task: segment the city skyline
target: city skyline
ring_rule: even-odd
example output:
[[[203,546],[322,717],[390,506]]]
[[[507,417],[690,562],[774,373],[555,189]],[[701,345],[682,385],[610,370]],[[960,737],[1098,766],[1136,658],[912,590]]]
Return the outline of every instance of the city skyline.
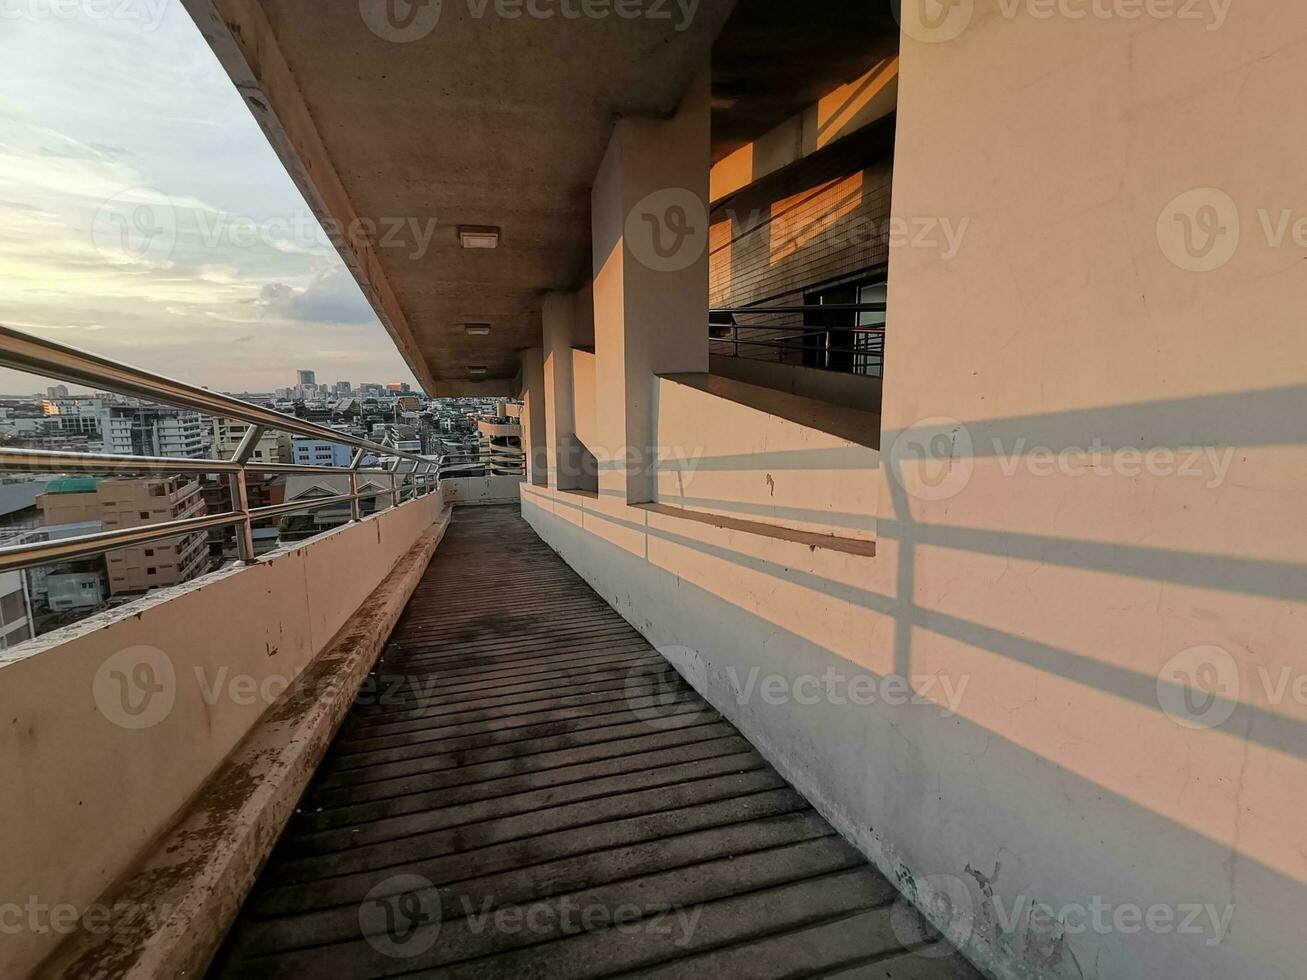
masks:
[[[229,390],[234,377],[250,392],[287,386],[302,363],[317,363],[319,375],[368,376],[417,383],[185,11],[171,4],[154,24],[112,19],[5,19],[0,37],[0,283],[0,323],[212,389]],[[0,369],[0,391],[43,391],[52,380]],[[140,64],[152,66],[145,82]]]

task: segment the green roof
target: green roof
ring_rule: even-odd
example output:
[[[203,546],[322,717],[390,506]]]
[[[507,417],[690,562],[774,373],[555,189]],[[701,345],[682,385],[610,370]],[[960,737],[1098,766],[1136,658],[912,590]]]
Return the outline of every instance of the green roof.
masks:
[[[51,481],[45,492],[53,494],[95,493],[101,478],[95,477],[64,477]]]

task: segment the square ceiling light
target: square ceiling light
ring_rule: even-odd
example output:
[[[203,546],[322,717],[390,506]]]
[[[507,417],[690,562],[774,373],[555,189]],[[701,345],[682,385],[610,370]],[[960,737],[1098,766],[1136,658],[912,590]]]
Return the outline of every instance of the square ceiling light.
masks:
[[[464,323],[465,332],[470,336],[486,336],[490,334],[492,326],[488,323]]]
[[[464,249],[496,249],[499,243],[500,231],[499,227],[483,226],[460,226],[458,230],[460,241]]]

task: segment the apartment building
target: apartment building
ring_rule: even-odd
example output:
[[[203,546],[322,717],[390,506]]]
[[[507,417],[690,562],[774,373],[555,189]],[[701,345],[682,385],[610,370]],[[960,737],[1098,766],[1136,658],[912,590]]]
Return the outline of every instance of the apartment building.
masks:
[[[298,465],[347,467],[352,463],[353,452],[349,447],[324,440],[301,438],[294,438],[292,444],[293,462]]]
[[[21,572],[2,572],[0,576],[0,652],[15,646],[34,636],[33,620],[30,601],[27,592],[25,575]]]
[[[282,504],[285,500],[286,481],[284,476],[248,473],[245,478],[248,507],[254,509]],[[235,477],[229,473],[205,477],[201,484],[206,511],[211,514],[229,512],[233,506],[231,482]],[[238,558],[238,548],[233,534],[229,528],[215,528],[208,532],[210,557],[232,560]],[[277,521],[274,519],[255,523],[252,529],[252,539],[255,555],[263,555],[276,548],[278,541]]]
[[[57,481],[38,501],[45,526],[80,524],[98,521],[105,532],[204,515],[206,508],[199,482],[178,477],[133,479],[74,478]],[[109,587],[111,595],[140,592],[190,581],[208,568],[208,542],[206,533],[195,533],[174,540],[114,551],[106,556]]]
[[[249,427],[245,424],[215,417],[212,421],[212,438],[215,457],[219,459],[231,459],[235,454]],[[251,462],[290,463],[293,457],[292,438],[284,433],[264,432],[260,437],[251,455]]]
[[[209,451],[208,431],[204,419],[198,413],[152,405],[121,403],[111,403],[100,412],[100,427],[104,452],[110,454],[160,456],[174,458],[204,458]]]
[[[198,516],[206,512],[199,482],[178,477],[165,479],[131,480],[103,480],[98,487],[100,518],[106,531]],[[151,545],[111,552],[107,557],[110,588],[112,594],[139,592],[189,581],[206,571],[208,558],[207,535],[202,532]]]

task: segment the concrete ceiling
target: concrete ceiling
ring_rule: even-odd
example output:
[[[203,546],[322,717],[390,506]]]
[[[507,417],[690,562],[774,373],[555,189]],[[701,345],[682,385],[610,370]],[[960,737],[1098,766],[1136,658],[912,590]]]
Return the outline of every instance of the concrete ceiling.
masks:
[[[590,270],[590,188],[618,115],[664,116],[673,111],[698,70],[713,59],[715,81],[740,97],[734,106],[714,111],[714,159],[757,136],[842,82],[856,78],[898,41],[883,15],[846,0],[745,0],[732,18],[735,0],[701,0],[688,22],[682,13],[693,0],[645,0],[639,9],[669,12],[669,18],[618,18],[613,4],[595,4],[609,16],[566,19],[560,12],[584,8],[582,0],[535,0],[534,9],[555,11],[548,19],[530,16],[518,0],[259,0],[183,0],[306,198],[328,228],[359,228],[358,219],[375,223],[375,236],[333,236],[340,252],[418,379],[430,394],[505,393],[518,370],[518,351],[541,342],[540,309],[544,291],[578,289]],[[496,250],[465,250],[457,232],[463,225],[500,227],[501,241]],[[389,4],[392,13],[412,15],[422,37],[398,44],[390,22],[365,19],[369,7],[380,18]],[[464,323],[491,323],[490,336],[469,336]],[[471,366],[486,367],[486,381],[473,380]]]
[[[518,370],[518,350],[541,342],[539,313],[543,291],[578,289],[590,269],[589,189],[619,114],[666,116],[674,110],[698,69],[707,64],[713,43],[735,0],[703,0],[687,27],[674,1],[643,7],[668,11],[671,19],[605,17],[565,19],[557,13],[578,3],[538,2],[537,9],[556,10],[550,19],[499,17],[495,0],[444,0],[436,27],[419,40],[400,44],[377,35],[361,14],[360,0],[186,0],[186,6],[242,93],[314,210],[348,228],[355,215],[380,223],[374,242],[336,242],[421,383],[432,393],[501,391]],[[464,250],[456,232],[461,225],[498,226],[503,232],[496,250]],[[435,226],[431,245],[422,253],[410,231],[384,240],[395,219]],[[468,336],[465,322],[489,322],[489,337]],[[485,366],[491,384],[469,382],[471,365]]]
[[[714,163],[792,117],[830,91],[850,83],[899,50],[899,27],[888,0],[801,0],[741,0],[714,45],[711,67],[716,103],[729,96],[734,105],[714,108],[712,158]]]

